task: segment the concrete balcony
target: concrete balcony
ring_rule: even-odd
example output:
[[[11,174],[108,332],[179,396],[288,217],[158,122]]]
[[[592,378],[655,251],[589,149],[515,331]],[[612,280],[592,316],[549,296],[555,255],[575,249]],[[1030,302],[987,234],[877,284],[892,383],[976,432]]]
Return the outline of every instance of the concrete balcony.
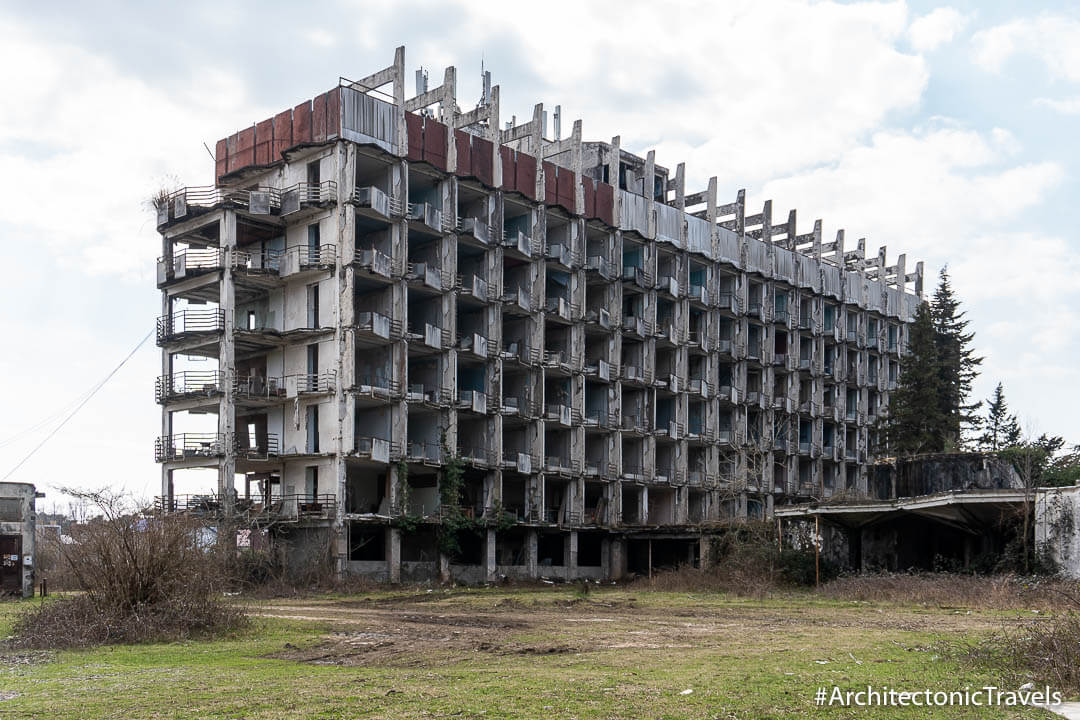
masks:
[[[158,437],[155,442],[155,461],[162,462],[216,458],[223,457],[226,452],[226,436],[218,433],[182,433],[169,436]]]
[[[156,327],[156,335],[157,345],[162,346],[170,343],[216,335],[224,332],[224,312],[220,309],[210,309],[206,310],[185,310],[176,312],[170,315],[158,317]]]
[[[177,401],[215,398],[223,394],[223,373],[216,371],[184,371],[158,377],[155,383],[155,398],[157,403],[164,404]]]

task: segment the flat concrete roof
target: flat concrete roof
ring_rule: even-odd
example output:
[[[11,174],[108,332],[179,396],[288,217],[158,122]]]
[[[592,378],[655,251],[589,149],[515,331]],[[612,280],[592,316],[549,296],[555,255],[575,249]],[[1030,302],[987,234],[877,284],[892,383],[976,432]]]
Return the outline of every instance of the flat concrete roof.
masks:
[[[778,518],[800,518],[817,517],[847,527],[859,527],[894,518],[902,514],[917,515],[967,529],[986,526],[995,523],[1003,513],[1015,511],[1016,507],[1024,502],[1025,491],[1016,489],[977,489],[973,490],[952,491],[913,497],[845,504],[805,504],[774,507],[774,516]],[[1029,498],[1033,503],[1036,496],[1042,489],[1031,490]]]

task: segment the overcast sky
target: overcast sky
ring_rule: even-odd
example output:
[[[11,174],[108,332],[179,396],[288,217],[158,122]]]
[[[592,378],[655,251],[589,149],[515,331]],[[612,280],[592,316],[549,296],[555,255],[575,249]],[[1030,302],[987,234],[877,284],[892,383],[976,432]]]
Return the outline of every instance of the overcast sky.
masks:
[[[1011,406],[1030,427],[1080,442],[1080,245],[1076,204],[1080,158],[1080,14],[1063,3],[816,3],[793,0],[710,3],[550,2],[535,6],[415,2],[393,3],[228,3],[193,0],[179,6],[117,2],[5,3],[0,9],[0,182],[0,324],[4,337],[0,365],[0,476],[4,475],[151,329],[161,308],[153,271],[161,247],[146,200],[164,181],[195,185],[213,182],[207,144],[336,85],[339,76],[359,77],[390,64],[396,45],[405,44],[410,92],[413,69],[423,64],[436,86],[446,65],[458,66],[459,104],[469,110],[479,95],[481,58],[500,87],[503,118],[529,118],[533,103],[562,104],[564,133],[580,117],[586,139],[608,140],[617,133],[630,151],[657,150],[657,162],[670,168],[686,161],[689,193],[717,175],[722,200],[746,187],[750,213],[771,197],[776,219],[797,208],[802,233],[823,217],[826,237],[845,227],[849,244],[865,236],[869,252],[886,243],[891,264],[899,253],[926,263],[928,292],[946,262],[975,329],[977,350],[987,357],[975,393],[983,398],[1002,380]],[[161,477],[152,453],[161,418],[152,393],[161,358],[151,339],[94,399],[10,480],[34,482],[56,499],[58,486],[121,486],[148,497],[158,493]]]

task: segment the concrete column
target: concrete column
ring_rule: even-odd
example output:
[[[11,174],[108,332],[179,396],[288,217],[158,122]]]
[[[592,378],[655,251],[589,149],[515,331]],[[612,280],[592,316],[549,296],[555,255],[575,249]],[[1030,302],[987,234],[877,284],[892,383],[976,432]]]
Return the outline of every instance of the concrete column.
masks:
[[[607,578],[613,580],[621,579],[625,575],[626,563],[626,540],[622,537],[613,537],[609,539],[609,561]]]
[[[388,528],[387,533],[386,554],[387,570],[388,582],[396,584],[401,582],[401,530],[398,528]]]
[[[224,444],[224,455],[219,465],[218,492],[226,517],[231,516],[234,510],[236,454],[233,445],[235,434],[235,408],[233,394],[233,385],[235,377],[235,346],[234,342],[235,320],[235,288],[232,270],[232,257],[236,247],[237,229],[236,213],[231,210],[225,210],[220,225],[220,245],[224,250],[225,265],[220,283],[219,305],[224,317],[224,329],[219,350],[219,368],[222,378],[222,393],[219,403],[218,430]]]
[[[567,568],[567,577],[572,578],[576,577],[578,564],[578,531],[572,530],[569,534],[568,541],[565,546],[565,556],[564,563]]]
[[[496,531],[493,529],[488,529],[486,533],[485,544],[485,557],[484,564],[486,581],[492,582],[496,580],[497,561],[496,554]]]
[[[699,539],[700,569],[704,571],[709,569],[712,565],[711,550],[711,538],[703,534]]]
[[[527,573],[528,577],[534,579],[538,577],[538,535],[536,530],[531,529],[526,532],[526,559]]]

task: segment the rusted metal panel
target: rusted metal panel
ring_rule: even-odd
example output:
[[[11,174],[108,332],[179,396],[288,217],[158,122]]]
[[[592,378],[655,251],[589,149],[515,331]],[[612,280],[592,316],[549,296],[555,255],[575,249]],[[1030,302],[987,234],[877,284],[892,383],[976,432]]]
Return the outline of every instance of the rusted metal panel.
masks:
[[[456,174],[463,177],[469,177],[473,175],[472,164],[472,152],[470,140],[471,135],[461,130],[454,130],[457,165]]]
[[[311,100],[298,104],[293,110],[293,144],[298,145],[304,143],[310,143],[312,140],[312,113]]]
[[[216,173],[215,177],[219,178],[228,172],[228,144],[227,139],[222,139],[216,142],[215,153],[215,163]]]
[[[557,167],[552,163],[544,160],[542,164],[544,176],[545,196],[545,202],[549,205],[553,205],[557,203]]]
[[[423,160],[423,153],[424,131],[423,117],[414,113],[406,112],[405,115],[408,140],[408,149],[407,160],[414,162],[419,162]]]
[[[557,203],[568,211],[572,213],[576,212],[575,191],[577,183],[577,174],[572,171],[565,168],[560,168],[557,177]]]
[[[315,97],[312,103],[312,138],[313,142],[324,142],[326,139],[326,94]]]
[[[273,130],[273,119],[269,118],[256,124],[255,129],[255,165],[266,165],[273,161],[271,154],[272,152]]]
[[[595,211],[596,205],[596,190],[592,178],[583,175],[582,179],[584,206],[584,213],[585,217],[591,219],[596,217]]]
[[[275,116],[273,120],[273,135],[272,156],[275,161],[281,158],[281,154],[293,144],[293,133],[292,110],[285,110]]]
[[[341,105],[340,88],[336,87],[326,93],[326,139],[335,139],[340,135],[341,127]]]
[[[430,118],[426,118],[424,122],[424,160],[438,169],[445,171],[447,167],[446,159],[447,141],[447,126]]]
[[[238,132],[237,149],[237,154],[239,159],[240,167],[246,167],[255,164],[255,126],[253,125]]]
[[[516,163],[515,152],[512,148],[505,146],[500,146],[500,158],[502,166],[502,177],[503,189],[507,191],[512,191],[516,190]]]
[[[596,216],[608,225],[614,227],[614,187],[607,183],[598,181],[596,189]]]
[[[472,159],[474,176],[482,183],[489,187],[493,187],[493,160],[494,148],[492,142],[482,138],[474,137],[472,141],[473,155]]]
[[[397,153],[399,145],[397,126],[397,116],[393,105],[348,87],[339,88],[342,99],[341,135],[344,139],[363,144],[373,144],[388,152]],[[417,135],[418,148],[423,140]]]
[[[532,200],[536,200],[536,184],[537,162],[536,158],[528,154],[519,152],[517,155],[516,170],[516,190]]]

